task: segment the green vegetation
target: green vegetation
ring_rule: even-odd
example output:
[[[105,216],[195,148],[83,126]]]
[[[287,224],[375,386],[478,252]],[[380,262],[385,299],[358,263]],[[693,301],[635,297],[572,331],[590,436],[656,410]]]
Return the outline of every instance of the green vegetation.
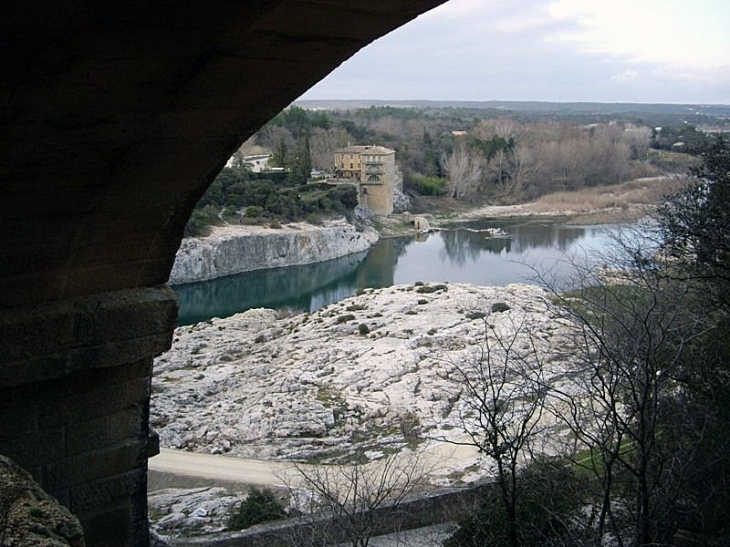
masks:
[[[730,131],[730,123],[712,114],[712,109],[690,113],[681,108],[632,106],[634,110],[603,105],[559,105],[504,102],[509,108],[400,108],[387,106],[353,110],[306,110],[295,105],[283,111],[246,142],[230,167],[224,168],[193,211],[185,235],[204,235],[210,226],[226,222],[265,223],[305,220],[317,223],[331,215],[348,214],[358,202],[354,187],[309,183],[311,170],[331,171],[334,151],[350,144],[378,144],[394,149],[406,193],[430,198],[448,196],[469,203],[513,203],[536,199],[547,194],[615,184],[640,177],[683,173],[696,162],[692,154],[717,142],[717,136],[701,131],[702,125],[723,125]],[[252,174],[243,162],[243,153],[254,148],[271,152],[270,165],[284,170]],[[424,199],[416,202],[416,209],[430,202]]]
[[[416,192],[421,195],[428,196],[439,196],[445,194],[448,182],[446,178],[433,176],[426,176],[418,174],[412,174],[410,181],[410,187]]]
[[[427,294],[436,292],[441,291],[447,291],[448,287],[444,284],[428,285],[420,284],[416,290],[417,293],[423,294]]]
[[[291,180],[273,180],[269,178],[270,174],[252,174],[244,164],[223,169],[196,206],[186,227],[185,236],[204,235],[210,226],[226,223],[261,223],[268,222],[271,227],[281,226],[281,222],[304,220],[312,220],[318,223],[321,219],[334,215],[348,215],[357,204],[356,188],[349,185],[334,185],[322,183],[306,184],[306,178],[293,184]]]
[[[242,502],[236,511],[229,516],[227,524],[228,529],[233,530],[241,530],[260,523],[281,519],[287,516],[285,508],[270,489],[259,489],[254,487],[248,494],[247,498]]]
[[[355,319],[355,315],[347,313],[349,314],[347,314],[341,315],[337,317],[335,323],[338,324],[342,324],[351,321]]]
[[[590,545],[581,530],[577,529],[569,516],[580,512],[583,508],[585,482],[575,475],[561,459],[537,458],[519,472],[516,478],[520,492],[524,493],[516,506],[514,515],[507,514],[497,489],[491,488],[485,490],[481,508],[460,523],[457,532],[443,543],[444,547],[473,547],[490,545],[494,547],[572,545]],[[511,529],[508,524],[513,521],[518,523],[517,531]]]
[[[309,157],[313,168],[325,171],[331,168],[333,151],[349,144],[379,144],[394,149],[403,178],[405,191],[415,196],[449,196],[469,202],[495,201],[508,202],[531,200],[550,192],[619,183],[636,177],[685,172],[689,157],[685,154],[713,142],[714,137],[699,129],[704,125],[723,125],[730,130],[730,123],[711,109],[691,113],[682,108],[615,105],[564,105],[529,103],[502,103],[501,107],[441,107],[405,108],[382,106],[349,110],[307,110],[294,106],[284,111],[254,136],[249,143],[273,151],[277,165],[292,167],[292,158]]]
[[[361,335],[366,335],[370,333],[370,329],[369,328],[366,324],[362,323],[358,325],[358,330]]]

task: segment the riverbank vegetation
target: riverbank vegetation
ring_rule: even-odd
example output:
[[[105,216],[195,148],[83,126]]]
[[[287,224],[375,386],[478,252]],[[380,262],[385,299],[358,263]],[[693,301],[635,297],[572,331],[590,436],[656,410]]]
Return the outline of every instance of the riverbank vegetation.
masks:
[[[293,184],[280,174],[273,179],[253,173],[239,160],[232,165],[224,168],[197,204],[184,232],[187,237],[205,235],[211,226],[225,223],[242,224],[258,224],[267,223],[274,228],[284,222],[305,220],[317,225],[322,219],[335,215],[341,216],[349,214],[357,204],[356,187],[347,185],[332,185],[324,183],[304,184]]]
[[[283,111],[244,143],[232,164],[223,170],[195,209],[185,235],[201,235],[209,224],[228,222],[257,222],[284,223],[292,220],[319,219],[351,210],[357,201],[354,188],[324,186],[322,182],[332,170],[334,151],[351,144],[377,144],[394,149],[403,193],[410,196],[412,212],[436,212],[451,208],[450,201],[462,208],[488,204],[519,204],[540,199],[547,194],[581,192],[643,178],[685,174],[689,168],[697,165],[696,151],[714,142],[715,134],[702,132],[701,127],[719,123],[717,116],[678,108],[632,110],[630,105],[605,111],[574,108],[530,109],[527,102],[524,110],[513,104],[514,110],[442,107],[400,108],[386,106],[354,109],[308,110],[295,105]],[[242,157],[253,153],[270,153],[269,172],[250,173]],[[667,184],[665,195],[677,189]],[[320,184],[310,189],[312,181]]]
[[[331,170],[333,150],[352,144],[379,144],[395,150],[405,192],[415,195],[445,195],[475,203],[515,203],[530,200],[546,193],[618,183],[637,178],[671,173],[683,175],[694,160],[688,154],[714,139],[697,128],[716,121],[714,116],[690,115],[685,109],[637,113],[628,108],[609,113],[557,108],[543,111],[458,108],[398,108],[386,106],[344,110],[307,110],[293,105],[280,114],[249,140],[243,149],[290,150],[310,149],[312,167],[323,172]]]
[[[726,209],[730,179],[730,145],[721,139],[703,154],[704,166],[694,171],[694,185],[676,195],[659,211],[657,229],[634,239],[627,234],[617,240],[616,252],[607,258],[608,270],[580,268],[577,289],[554,297],[575,329],[569,344],[576,358],[574,368],[557,378],[546,376],[541,356],[530,347],[519,348],[489,331],[489,319],[485,317],[485,351],[457,366],[474,410],[464,428],[495,468],[496,489],[485,497],[483,508],[462,523],[459,531],[446,543],[452,547],[490,544],[514,547],[526,545],[726,545],[730,538],[727,516],[730,506],[730,445],[726,433],[730,425],[730,342],[726,337],[730,316],[727,294],[730,260],[730,219]],[[564,434],[553,434],[548,444],[551,457],[545,461],[545,434],[551,427]],[[648,234],[655,237],[652,245],[645,245]]]

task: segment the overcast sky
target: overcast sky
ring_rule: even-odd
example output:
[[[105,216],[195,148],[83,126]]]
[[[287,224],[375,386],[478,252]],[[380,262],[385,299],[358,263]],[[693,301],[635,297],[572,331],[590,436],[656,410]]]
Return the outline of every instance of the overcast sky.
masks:
[[[730,104],[730,0],[452,0],[369,45],[301,97],[305,99],[407,99],[454,100],[512,100]]]

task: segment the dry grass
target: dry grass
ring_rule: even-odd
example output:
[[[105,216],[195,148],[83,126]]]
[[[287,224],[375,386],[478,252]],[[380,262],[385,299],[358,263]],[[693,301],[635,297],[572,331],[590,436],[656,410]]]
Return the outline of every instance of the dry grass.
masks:
[[[557,192],[543,196],[529,206],[535,213],[555,212],[591,213],[614,209],[626,211],[633,209],[645,209],[649,206],[656,206],[670,196],[688,185],[689,179],[685,177],[652,177],[629,181],[616,185],[587,188],[571,192]]]

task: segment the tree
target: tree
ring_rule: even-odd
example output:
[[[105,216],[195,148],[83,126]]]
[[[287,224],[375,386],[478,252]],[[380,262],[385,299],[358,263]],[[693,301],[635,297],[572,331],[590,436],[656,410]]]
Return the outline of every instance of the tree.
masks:
[[[472,156],[466,144],[460,143],[450,155],[446,155],[442,157],[442,165],[444,170],[448,173],[449,179],[447,190],[450,197],[457,199],[462,199],[469,194],[475,191],[481,179],[482,170],[477,159]]]
[[[289,176],[289,182],[292,184],[306,184],[309,180],[312,168],[312,164],[309,140],[309,132],[307,132],[295,151],[294,156],[291,160],[291,170]]]
[[[548,392],[543,359],[547,358],[546,349],[527,326],[524,315],[495,304],[491,315],[479,309],[469,312],[475,317],[482,317],[484,329],[479,349],[462,362],[450,362],[447,379],[461,387],[460,412],[462,428],[470,440],[456,443],[473,445],[491,461],[496,484],[495,493],[489,493],[484,503],[492,511],[498,507],[499,519],[476,519],[484,544],[517,547],[535,539],[524,518],[526,508],[539,513],[540,509],[524,501],[527,493],[526,475],[520,469],[533,455],[534,443],[540,439],[547,428],[543,416]]]
[[[596,510],[595,541],[602,541],[608,533],[621,545],[652,545],[670,542],[676,530],[676,515],[684,504],[687,472],[694,464],[698,446],[703,442],[705,428],[694,429],[677,409],[684,406],[686,390],[681,380],[685,364],[693,359],[689,349],[700,343],[713,328],[713,318],[704,307],[695,286],[686,279],[668,275],[641,240],[624,235],[616,238],[617,253],[607,259],[612,269],[582,269],[577,290],[554,294],[574,329],[571,342],[576,358],[574,369],[560,385],[551,387],[551,410],[571,431],[572,446],[566,455],[574,464],[594,476],[592,507]]]
[[[521,491],[516,510],[519,529],[518,544],[532,547],[564,545],[569,546],[587,545],[583,540],[583,532],[579,525],[579,519],[574,517],[583,510],[585,482],[561,458],[537,457],[519,469],[517,476]],[[461,520],[455,533],[443,543],[444,547],[498,547],[511,544],[508,540],[509,534],[507,528],[509,521],[505,512],[505,506],[497,491],[486,489],[480,508],[465,519]]]
[[[269,164],[274,167],[284,167],[288,166],[289,157],[288,156],[288,151],[285,140],[283,136],[281,136],[276,150],[269,161]]]
[[[717,300],[726,308],[730,302],[727,292],[730,282],[730,201],[730,143],[721,138],[702,153],[703,165],[691,171],[696,183],[673,197],[659,210],[658,219],[664,239],[663,251],[673,259],[679,261],[684,271],[696,279],[706,279],[714,289]]]
[[[544,363],[555,361],[548,348],[540,346],[538,334],[511,315],[509,323],[500,312],[485,316],[485,338],[479,353],[453,366],[449,376],[462,386],[463,426],[473,444],[493,462],[496,484],[479,515],[463,524],[468,530],[455,545],[470,545],[465,538],[478,532],[484,545],[600,545],[609,540],[621,546],[643,546],[672,543],[677,534],[705,534],[714,539],[730,536],[725,517],[730,501],[730,441],[721,432],[730,427],[730,372],[727,365],[730,346],[723,334],[729,318],[725,309],[709,306],[705,289],[690,276],[678,274],[676,264],[667,265],[655,255],[657,232],[618,234],[614,254],[602,257],[610,267],[579,267],[575,288],[568,292],[554,291],[553,302],[563,313],[558,323],[564,328],[563,351],[573,356],[570,366],[545,368]],[[544,488],[556,501],[566,495],[562,482],[576,503],[539,504],[529,494]],[[549,443],[544,447],[561,456],[540,472],[540,454],[536,442]]]
[[[405,515],[402,507],[404,500],[425,484],[428,471],[422,464],[420,454],[400,452],[369,463],[363,454],[356,455],[355,463],[311,466],[295,464],[296,477],[290,477],[286,480],[294,500],[299,500],[297,509],[302,511],[301,519],[306,526],[300,527],[299,537],[293,539],[297,545],[324,544],[346,542],[355,547],[367,547],[372,537],[384,533],[396,532]]]

